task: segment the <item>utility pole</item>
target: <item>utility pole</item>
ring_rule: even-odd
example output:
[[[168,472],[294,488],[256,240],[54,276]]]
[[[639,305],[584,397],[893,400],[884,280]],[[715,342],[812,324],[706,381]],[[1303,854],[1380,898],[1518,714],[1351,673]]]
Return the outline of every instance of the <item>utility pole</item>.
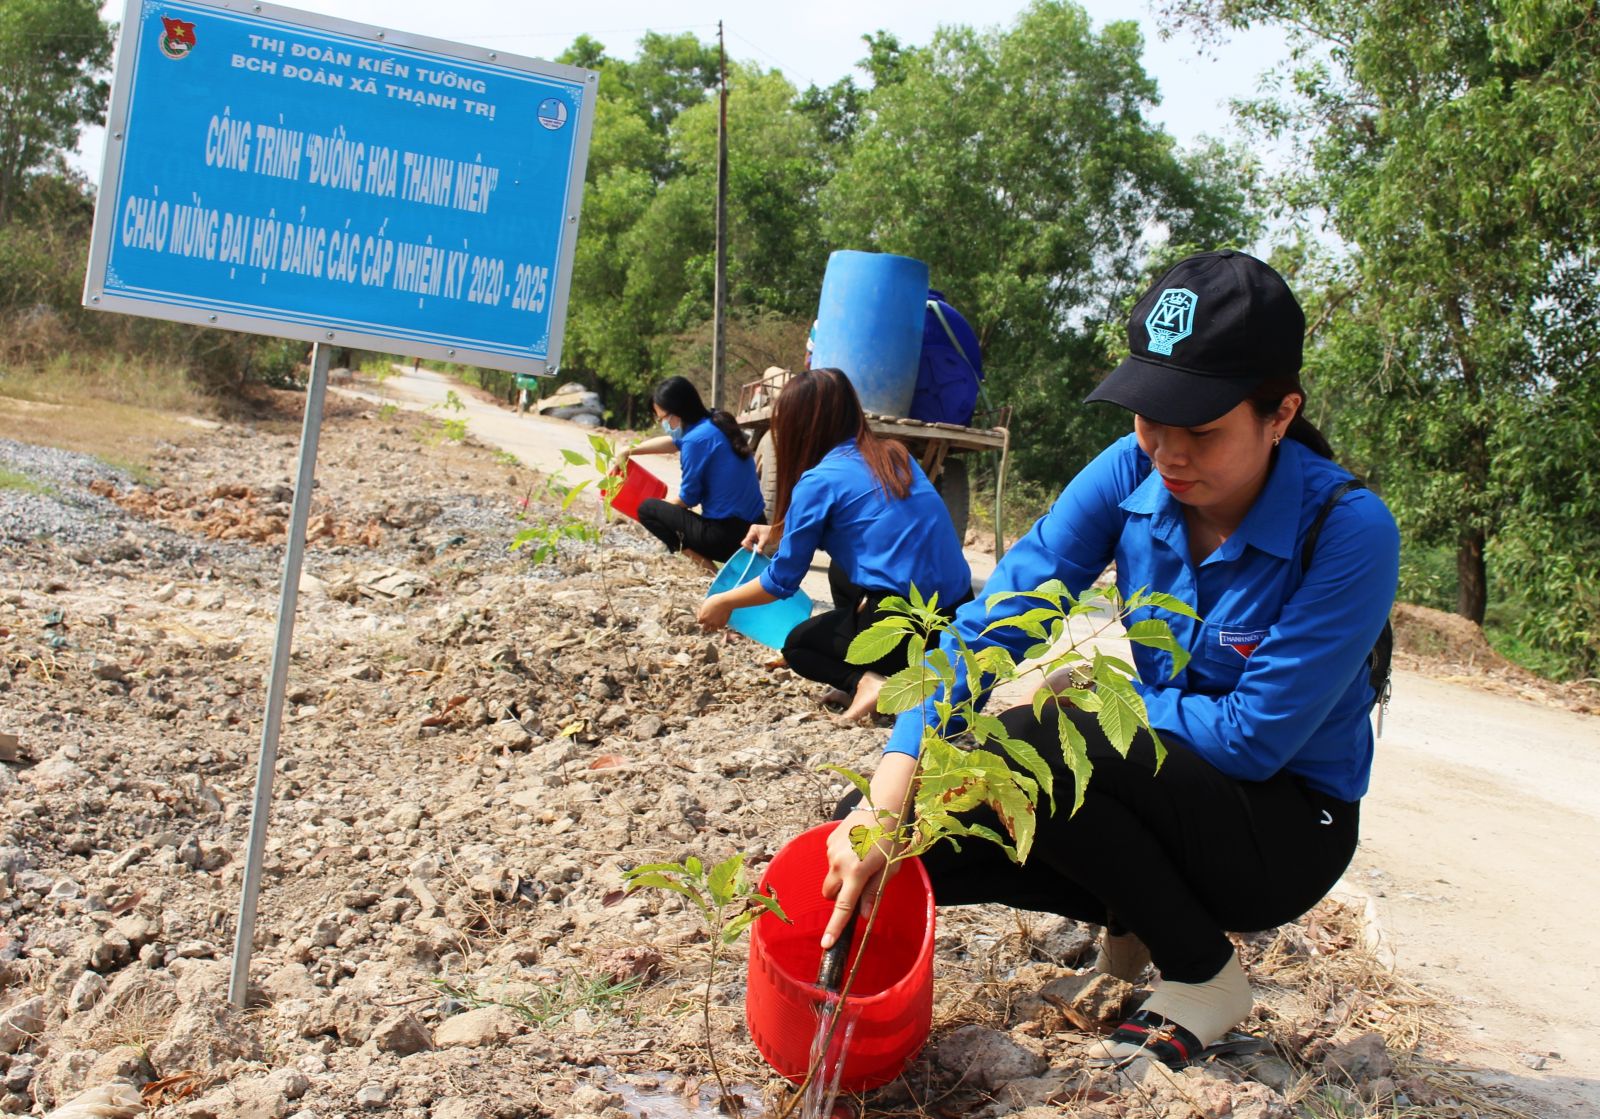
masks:
[[[715,265],[713,331],[712,378],[713,409],[725,408],[726,387],[725,348],[727,230],[727,180],[728,176],[727,125],[728,92],[726,78],[726,59],[722,20],[718,22],[720,80],[719,84],[719,114],[715,228]]]

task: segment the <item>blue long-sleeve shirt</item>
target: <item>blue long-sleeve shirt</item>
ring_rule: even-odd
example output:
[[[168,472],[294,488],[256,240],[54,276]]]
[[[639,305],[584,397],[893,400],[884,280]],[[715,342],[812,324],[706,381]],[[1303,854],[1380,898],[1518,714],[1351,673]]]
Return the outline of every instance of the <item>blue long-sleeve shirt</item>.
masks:
[[[702,515],[709,519],[737,518],[752,523],[765,520],[765,506],[761,495],[759,478],[752,458],[739,456],[733,449],[726,435],[707,418],[703,418],[685,430],[679,447],[681,475],[678,496],[689,508],[700,507]]]
[[[925,599],[937,592],[941,604],[957,603],[971,592],[971,574],[946,506],[915,460],[911,462],[912,484],[904,500],[887,495],[851,439],[832,448],[815,467],[803,473],[795,485],[785,517],[783,535],[772,563],[759,577],[763,589],[778,598],[787,598],[798,590],[815,552],[820,548],[838,563],[852,583],[866,590],[907,594],[913,583]]]
[[[981,597],[958,612],[954,627],[970,648],[1001,643],[1017,656],[1035,640],[1010,629],[979,636],[987,624],[1038,604],[1015,598],[986,611],[986,597],[1002,590],[1031,590],[1054,577],[1078,595],[1115,559],[1118,591],[1125,596],[1140,588],[1167,592],[1196,607],[1202,621],[1147,607],[1131,618],[1161,617],[1192,658],[1175,677],[1169,653],[1135,644],[1132,653],[1150,723],[1163,736],[1181,741],[1222,772],[1241,780],[1263,780],[1285,769],[1320,791],[1354,802],[1367,791],[1373,750],[1369,711],[1373,697],[1365,662],[1393,604],[1398,580],[1399,538],[1393,519],[1381,499],[1367,489],[1350,492],[1331,511],[1318,536],[1309,570],[1302,576],[1300,555],[1306,532],[1331,492],[1351,475],[1294,440],[1284,440],[1263,490],[1236,531],[1198,566],[1191,560],[1181,505],[1164,487],[1132,435],[1107,448],[1072,480],[1049,511],[1003,559]],[[924,722],[936,719],[932,702],[900,715],[886,750],[918,754]],[[957,680],[957,701],[969,694],[964,680]]]

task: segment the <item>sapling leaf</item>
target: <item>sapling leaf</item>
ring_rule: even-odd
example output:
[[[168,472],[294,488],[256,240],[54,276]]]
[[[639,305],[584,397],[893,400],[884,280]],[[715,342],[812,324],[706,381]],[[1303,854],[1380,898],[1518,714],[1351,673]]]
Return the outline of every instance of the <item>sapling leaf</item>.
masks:
[[[594,434],[589,434],[588,439],[590,445],[596,453],[602,455],[608,459],[612,456],[612,449],[610,443],[605,437]]]
[[[583,491],[589,486],[592,479],[586,479],[572,486],[562,499],[561,506],[563,511],[569,509]]]
[[[1002,729],[1002,733],[996,736],[996,740],[1012,760],[1027,770],[1033,777],[1045,794],[1053,797],[1053,774],[1049,765],[1033,745],[1022,739],[1011,736]]]
[[[732,918],[723,929],[721,936],[722,942],[727,945],[732,945],[751,923],[760,915],[760,911],[746,911]]]
[[[974,655],[982,675],[991,675],[1004,679],[1012,679],[1016,674],[1016,662],[1008,649],[998,645],[991,645],[978,650]]]
[[[852,848],[858,859],[865,859],[869,851],[880,842],[889,837],[889,833],[884,828],[877,826],[857,825],[849,830],[849,837]]]
[[[1092,672],[1094,680],[1099,683],[1106,679],[1120,677],[1124,679],[1137,677],[1137,670],[1132,664],[1116,656],[1096,650],[1094,654]]]
[[[916,613],[913,608],[903,597],[890,595],[880,600],[879,610],[884,613],[899,616]]]
[[[938,679],[921,665],[913,665],[890,676],[881,687],[877,703],[877,710],[888,715],[916,708],[935,691]]]
[[[1015,857],[1018,862],[1025,862],[1031,847],[1035,829],[1035,805],[1020,783],[1014,784],[1003,780],[992,783],[989,803],[1015,844]]]
[[[1046,684],[1042,684],[1034,691],[1032,699],[1032,712],[1036,721],[1042,721],[1043,711],[1046,704],[1058,698],[1058,694]]]
[[[1117,683],[1101,683],[1098,691],[1103,704],[1096,714],[1098,722],[1111,744],[1119,754],[1126,756],[1133,737],[1146,721],[1142,701],[1125,680]]]
[[[715,904],[721,907],[729,904],[739,892],[740,880],[744,856],[740,853],[732,856],[715,866],[707,877],[708,890]]]
[[[762,907],[765,912],[770,913],[786,923],[791,924],[793,923],[780,904],[776,893],[764,894],[757,892],[751,892],[746,899],[753,907],[758,904]]]
[[[1097,712],[1102,709],[1104,702],[1096,691],[1085,688],[1075,688],[1066,690],[1065,699],[1074,706],[1081,710],[1091,712]]]
[[[675,880],[659,874],[646,874],[633,879],[626,888],[628,892],[643,888],[658,888],[680,894],[694,901],[703,913],[709,914],[712,907],[708,905],[702,893],[691,884],[679,880]]]
[[[659,863],[642,864],[624,872],[624,877],[628,878],[645,873],[654,872],[667,872],[681,875],[685,873],[685,868],[683,864],[677,863],[657,862]]]
[[[831,763],[823,766],[823,770],[829,770],[846,778],[861,794],[865,798],[870,798],[870,783],[868,779],[849,769]]]
[[[980,633],[986,635],[997,630],[1015,629],[1037,638],[1042,638],[1047,635],[1046,622],[1060,617],[1060,610],[1049,607],[1040,607],[1029,610],[1017,615],[1000,619],[987,625]]]
[[[1135,623],[1127,628],[1127,638],[1131,642],[1163,650],[1169,653],[1173,660],[1173,666],[1170,676],[1176,676],[1190,660],[1190,652],[1173,637],[1169,624],[1159,619],[1146,619]]]
[[[589,465],[589,459],[585,456],[578,452],[567,448],[562,448],[561,453],[563,458],[572,465],[583,466]]]
[[[1194,608],[1182,600],[1170,594],[1159,592],[1139,593],[1134,596],[1142,607],[1146,605],[1166,610],[1199,621],[1200,617]]]
[[[997,845],[1014,860],[1017,858],[1017,850],[1006,841],[1006,837],[984,825],[976,824],[968,824],[963,830],[963,834],[984,839]]]
[[[978,743],[982,745],[991,738],[1002,737],[1006,734],[1005,724],[997,717],[992,715],[980,713],[973,713],[969,719],[969,729]]]
[[[698,878],[703,878],[703,865],[700,859],[695,856],[689,856],[684,860],[684,865],[688,873]]]
[[[1063,717],[1058,720],[1058,736],[1065,764],[1074,777],[1074,797],[1071,814],[1075,815],[1082,805],[1092,769],[1092,763],[1088,757],[1086,739],[1069,718]]]
[[[863,665],[872,664],[889,654],[904,641],[907,635],[903,630],[873,625],[857,634],[850,644],[846,653],[846,659],[850,664]]]

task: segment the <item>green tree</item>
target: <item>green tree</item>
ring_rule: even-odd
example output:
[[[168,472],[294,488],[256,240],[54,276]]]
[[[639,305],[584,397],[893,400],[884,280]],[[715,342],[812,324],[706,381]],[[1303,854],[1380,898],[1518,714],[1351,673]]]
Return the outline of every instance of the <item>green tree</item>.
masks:
[[[74,149],[82,126],[103,116],[108,94],[108,84],[99,76],[110,60],[113,29],[99,17],[99,4],[92,0],[6,0],[0,7],[0,228],[12,220],[27,178],[35,172],[61,169],[63,153]]]
[[[669,372],[696,373],[702,327],[711,315],[716,157],[717,103],[702,86],[704,53],[689,50],[681,38],[646,37],[637,62],[613,62],[581,39],[565,57],[602,70],[569,318],[569,365],[583,366],[625,393],[638,394]],[[729,67],[729,294],[734,333],[748,323],[752,337],[773,335],[770,318],[811,317],[825,256],[820,237],[816,195],[827,172],[816,120],[797,109],[795,89],[779,74],[736,62]],[[736,380],[741,374],[740,346],[730,346]]]
[[[1113,22],[1096,31],[1083,9],[1065,0],[1035,0],[1008,30],[941,29],[926,49],[903,49],[879,38],[871,65],[879,77],[852,152],[824,195],[825,227],[834,246],[898,252],[927,261],[934,281],[970,319],[982,342],[991,393],[1013,406],[1016,461],[1023,476],[1052,482],[1070,475],[1116,432],[1127,430],[1125,415],[1078,406],[1106,365],[1096,334],[1100,323],[1118,320],[1141,279],[1151,250],[1165,242],[1163,258],[1184,244],[1237,244],[1253,230],[1238,168],[1249,160],[1213,149],[1188,157],[1144,115],[1157,101],[1156,85],[1141,67],[1142,38],[1132,22]]]
[[[1319,382],[1344,398],[1348,428],[1383,474],[1386,494],[1413,543],[1449,544],[1457,551],[1457,612],[1481,624],[1490,598],[1489,567],[1497,545],[1516,571],[1570,570],[1576,557],[1593,557],[1600,505],[1593,492],[1579,505],[1569,474],[1539,466],[1554,448],[1582,450],[1600,416],[1582,385],[1596,374],[1592,346],[1577,353],[1559,342],[1574,335],[1592,338],[1600,322],[1590,294],[1599,282],[1600,190],[1594,170],[1600,151],[1600,17],[1592,0],[1475,0],[1449,5],[1406,0],[1353,5],[1335,0],[1187,0],[1168,5],[1169,16],[1210,33],[1267,22],[1287,28],[1295,49],[1286,96],[1241,106],[1247,119],[1269,132],[1293,134],[1304,152],[1284,185],[1291,206],[1324,210],[1333,230],[1351,249],[1340,279],[1347,296],[1326,330],[1332,354],[1352,357],[1346,338],[1359,334],[1368,361],[1323,363]],[[1600,610],[1571,582],[1555,609],[1573,635],[1598,628]]]

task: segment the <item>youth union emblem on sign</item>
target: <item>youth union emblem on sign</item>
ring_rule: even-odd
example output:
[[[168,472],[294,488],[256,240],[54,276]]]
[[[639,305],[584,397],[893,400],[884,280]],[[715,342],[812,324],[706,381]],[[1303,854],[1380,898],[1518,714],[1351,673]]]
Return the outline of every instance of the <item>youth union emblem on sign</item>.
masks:
[[[163,31],[159,43],[162,53],[172,59],[183,59],[196,46],[195,23],[162,16]]]
[[[1194,310],[1197,304],[1197,295],[1188,289],[1177,288],[1163,290],[1145,321],[1151,352],[1170,357],[1174,345],[1192,334]]]
[[[543,127],[553,131],[562,128],[568,119],[568,111],[565,102],[558,98],[551,97],[542,101],[537,108],[537,118]]]

